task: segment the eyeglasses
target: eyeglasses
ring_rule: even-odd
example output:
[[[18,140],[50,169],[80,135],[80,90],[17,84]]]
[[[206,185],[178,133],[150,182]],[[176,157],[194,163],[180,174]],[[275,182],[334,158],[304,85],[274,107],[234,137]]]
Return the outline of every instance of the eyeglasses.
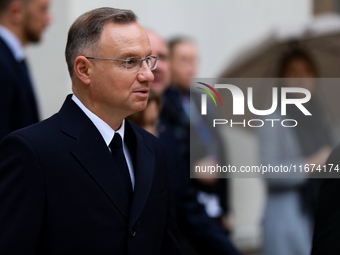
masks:
[[[136,56],[132,57],[130,57],[125,60],[121,59],[113,59],[103,58],[89,57],[85,57],[88,59],[105,60],[118,61],[125,62],[126,69],[135,72],[139,71],[139,70],[141,67],[144,60],[147,64],[148,68],[152,71],[156,69],[158,61],[159,58],[155,56],[147,56],[146,58],[142,59],[140,57]]]

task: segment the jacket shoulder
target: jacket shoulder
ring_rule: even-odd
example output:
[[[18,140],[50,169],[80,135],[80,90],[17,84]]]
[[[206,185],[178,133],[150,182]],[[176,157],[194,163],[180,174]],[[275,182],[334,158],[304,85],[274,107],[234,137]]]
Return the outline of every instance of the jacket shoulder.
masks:
[[[7,74],[8,70],[13,70],[14,68],[13,63],[15,63],[15,59],[12,53],[8,47],[0,38],[0,65],[1,67],[0,72],[6,74]]]

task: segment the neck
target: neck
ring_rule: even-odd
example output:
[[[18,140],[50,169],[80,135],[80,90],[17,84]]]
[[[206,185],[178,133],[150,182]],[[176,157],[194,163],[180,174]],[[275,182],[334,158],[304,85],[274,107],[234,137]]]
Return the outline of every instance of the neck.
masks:
[[[180,90],[181,94],[188,94],[190,91],[190,85],[188,86],[184,85],[177,81],[176,80],[174,77],[172,80],[172,84],[177,88]]]
[[[85,107],[101,119],[110,126],[113,130],[117,131],[120,127],[123,121],[126,116],[118,113],[116,112],[109,111],[105,111],[101,105],[94,102],[83,93],[79,92],[78,90],[73,87],[73,92],[75,95],[81,102]]]
[[[179,87],[179,88],[181,95],[185,96],[189,96],[190,94],[190,90],[186,88],[182,87]]]

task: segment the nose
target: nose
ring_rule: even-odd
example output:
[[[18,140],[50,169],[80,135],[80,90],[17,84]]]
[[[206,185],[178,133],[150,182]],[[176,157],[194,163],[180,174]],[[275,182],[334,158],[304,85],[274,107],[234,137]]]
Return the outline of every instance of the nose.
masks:
[[[145,60],[144,62],[143,60],[142,65],[138,73],[137,78],[139,82],[147,82],[151,84],[151,83],[154,79],[154,76],[152,72],[148,66]]]

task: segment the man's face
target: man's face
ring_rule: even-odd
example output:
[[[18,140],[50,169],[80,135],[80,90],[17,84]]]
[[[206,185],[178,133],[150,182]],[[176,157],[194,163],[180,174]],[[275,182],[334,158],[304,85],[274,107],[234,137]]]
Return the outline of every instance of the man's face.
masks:
[[[182,90],[190,90],[190,79],[193,78],[196,72],[197,60],[197,52],[196,47],[193,43],[189,42],[180,42],[174,46],[171,58],[171,67],[172,81]]]
[[[45,29],[49,24],[51,20],[51,16],[49,10],[50,0],[30,0],[27,5],[25,14],[23,22],[23,30],[25,38],[27,42],[39,42],[42,36],[42,34]]]
[[[154,55],[158,57],[159,57],[159,59],[157,67],[153,72],[155,78],[152,84],[152,89],[157,95],[161,95],[163,93],[170,83],[170,75],[169,50],[166,44],[163,39],[162,39],[157,35],[152,32],[148,31],[150,32],[147,32],[149,37],[152,50]]]
[[[92,107],[97,113],[107,115],[104,117],[113,116],[125,117],[135,112],[143,110],[146,106],[149,92],[154,76],[144,60],[142,66],[137,72],[126,68],[126,62],[105,60],[90,60],[92,67],[89,72],[90,78],[89,97]],[[104,25],[100,39],[96,56],[90,56],[92,57],[122,59],[127,59],[128,57],[137,56],[141,59],[151,55],[151,48],[148,37],[145,31],[137,22],[123,25],[111,23]]]

